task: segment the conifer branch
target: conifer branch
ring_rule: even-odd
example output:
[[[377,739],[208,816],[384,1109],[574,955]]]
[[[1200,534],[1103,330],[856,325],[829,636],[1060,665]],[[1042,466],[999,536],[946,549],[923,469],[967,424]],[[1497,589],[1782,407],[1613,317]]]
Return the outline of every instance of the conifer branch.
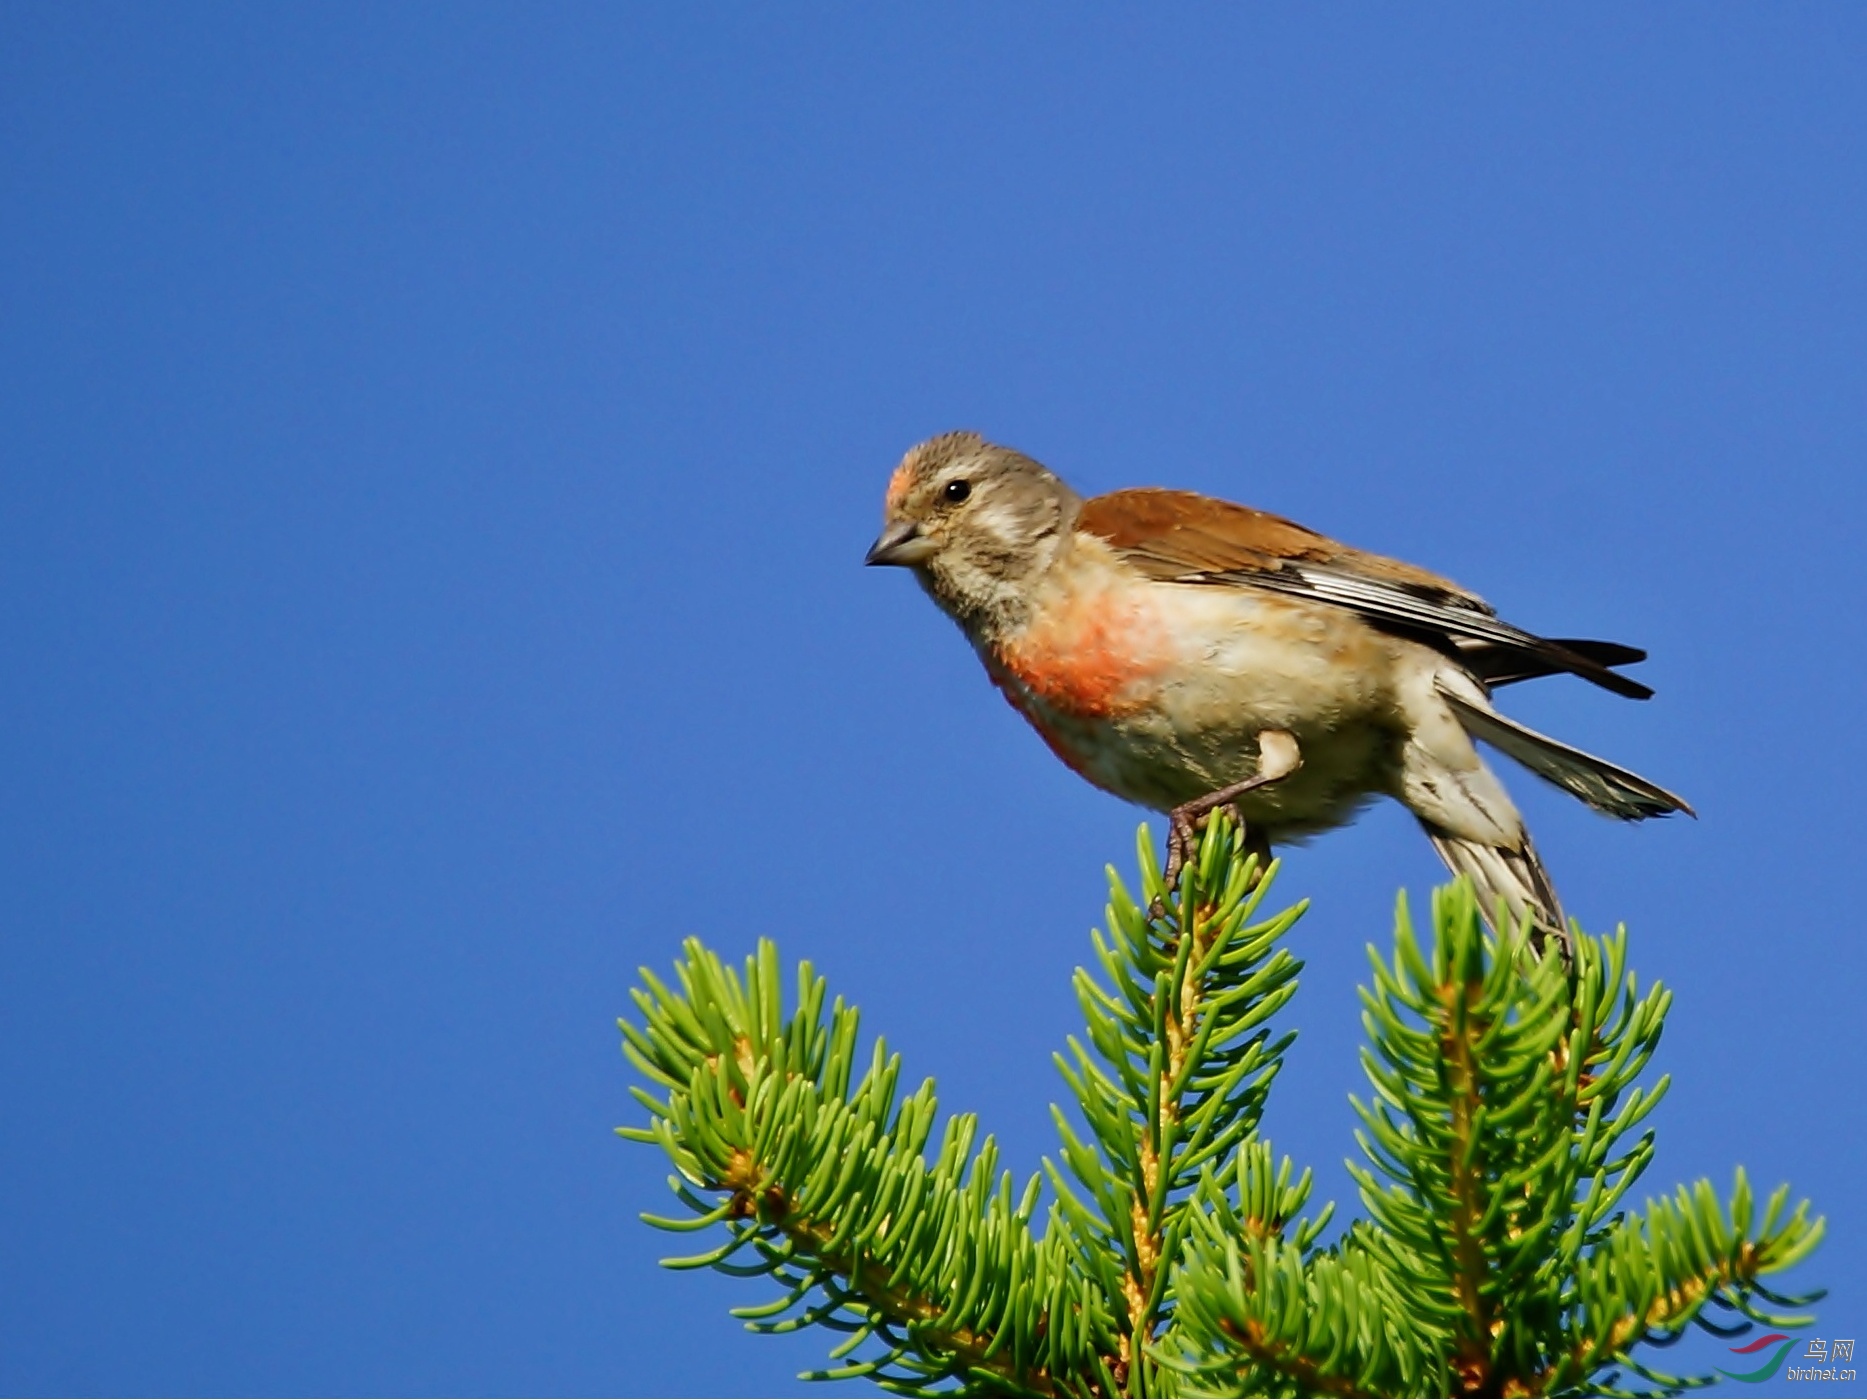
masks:
[[[1079,968],[1075,981],[1094,1053],[1072,1036],[1070,1060],[1058,1057],[1059,1067],[1076,1094],[1094,1145],[1083,1143],[1060,1110],[1052,1109],[1064,1142],[1063,1163],[1088,1198],[1077,1195],[1054,1162],[1045,1163],[1079,1247],[1079,1264],[1106,1277],[1085,1254],[1120,1259],[1114,1295],[1122,1346],[1112,1378],[1124,1394],[1156,1393],[1154,1345],[1173,1320],[1170,1272],[1190,1225],[1189,1202],[1203,1185],[1211,1193],[1214,1166],[1250,1142],[1292,1034],[1273,1037],[1266,1022],[1294,996],[1300,964],[1277,943],[1303,911],[1300,905],[1262,923],[1251,923],[1272,874],[1243,851],[1238,828],[1222,818],[1211,820],[1175,891],[1165,889],[1145,826],[1138,843],[1144,888],[1137,902],[1110,868],[1109,934],[1093,933],[1098,961],[1113,991]]]
[[[1281,944],[1302,906],[1254,923],[1266,886],[1231,821],[1215,813],[1176,891],[1165,890],[1143,827],[1139,901],[1111,871],[1107,932],[1093,934],[1099,976],[1076,974],[1086,1033],[1058,1060],[1082,1124],[1053,1106],[1062,1151],[1018,1193],[969,1115],[948,1119],[928,1165],[937,1107],[931,1081],[899,1097],[900,1061],[877,1041],[857,1082],[857,1018],[804,963],[787,1014],[775,948],[766,941],[738,972],[691,939],[670,988],[645,970],[623,1048],[654,1090],[635,1088],[650,1122],[618,1132],[667,1151],[684,1217],[644,1217],[666,1230],[712,1230],[723,1242],[667,1265],[773,1279],[780,1296],[734,1312],[759,1332],[820,1326],[842,1337],[817,1379],[865,1378],[900,1393],[1398,1395],[1619,1393],[1623,1373],[1666,1394],[1711,1383],[1654,1369],[1642,1349],[1696,1325],[1728,1336],[1707,1310],[1774,1327],[1802,1327],[1816,1295],[1783,1298],[1764,1284],[1812,1254],[1825,1227],[1781,1187],[1757,1213],[1742,1169],[1726,1202],[1703,1181],[1628,1213],[1622,1202],[1653,1159],[1652,1113],[1668,1084],[1639,1082],[1659,1040],[1671,994],[1628,971],[1626,934],[1575,937],[1572,967],[1530,955],[1525,929],[1493,938],[1462,881],[1435,893],[1430,943],[1416,938],[1403,900],[1391,958],[1376,957],[1363,1003],[1369,1100],[1355,1103],[1363,1162],[1350,1164],[1366,1214],[1328,1246],[1320,1240],[1334,1207],[1303,1217],[1312,1183],[1257,1133],[1266,1098],[1294,1036],[1269,1024],[1295,993],[1299,964]],[[1044,1180],[1055,1192],[1041,1236],[1032,1229]]]
[[[867,1356],[812,1374],[822,1379],[866,1378],[909,1394],[957,1384],[970,1393],[1060,1394],[1084,1388],[1079,1378],[1116,1345],[1101,1292],[1064,1266],[1070,1230],[1054,1221],[1040,1242],[1028,1230],[1040,1183],[1034,1176],[1014,1203],[1010,1173],[999,1174],[991,1138],[973,1153],[971,1116],[950,1118],[931,1169],[922,1157],[937,1111],[931,1080],[895,1106],[900,1060],[877,1041],[865,1077],[851,1090],[858,1017],[838,999],[823,1025],[824,981],[805,963],[798,971],[798,1011],[783,1018],[776,949],[765,940],[739,976],[695,940],[688,940],[673,992],[646,971],[635,999],[646,1025],[622,1024],[625,1050],[640,1071],[666,1091],[665,1100],[637,1090],[652,1116],[649,1128],[617,1130],[627,1138],[662,1145],[680,1173],[669,1185],[694,1214],[685,1220],[645,1217],[666,1229],[725,1227],[725,1245],[665,1264],[771,1277],[785,1290],[773,1303],[736,1310],[753,1330],[779,1333],[814,1323],[851,1334],[831,1357],[838,1362],[873,1341]]]
[[[1781,1186],[1766,1203],[1764,1223],[1751,1234],[1752,1196],[1746,1173],[1739,1167],[1729,1205],[1722,1205],[1708,1180],[1677,1189],[1671,1197],[1648,1202],[1646,1211],[1617,1221],[1602,1244],[1583,1265],[1577,1281],[1580,1307],[1570,1346],[1539,1380],[1539,1393],[1555,1393],[1613,1362],[1670,1389],[1713,1384],[1716,1376],[1684,1378],[1660,1374],[1631,1355],[1635,1342],[1676,1333],[1700,1318],[1708,1305],[1716,1305],[1773,1329],[1811,1326],[1814,1317],[1798,1310],[1820,1296],[1785,1300],[1793,1311],[1765,1308],[1758,1301],[1761,1278],[1789,1269],[1812,1253],[1825,1233],[1825,1222],[1809,1218],[1808,1202],[1800,1202],[1785,1220],[1789,1189]]]

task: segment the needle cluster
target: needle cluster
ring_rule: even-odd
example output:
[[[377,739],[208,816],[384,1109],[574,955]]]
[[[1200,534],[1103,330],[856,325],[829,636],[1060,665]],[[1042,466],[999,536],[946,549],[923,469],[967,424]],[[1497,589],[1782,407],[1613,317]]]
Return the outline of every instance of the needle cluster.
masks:
[[[1075,974],[1086,1030],[1058,1060],[1076,1111],[1054,1110],[1061,1151],[1019,1187],[971,1115],[939,1117],[931,1079],[903,1094],[900,1060],[879,1040],[859,1054],[857,1017],[804,962],[787,1011],[779,955],[768,940],[737,970],[690,938],[671,986],[644,969],[622,1046],[649,1086],[632,1089],[649,1121],[618,1133],[665,1150],[682,1213],[648,1223],[705,1236],[704,1250],[663,1263],[768,1280],[776,1294],[733,1311],[757,1332],[819,1327],[841,1335],[816,1380],[863,1378],[902,1394],[1528,1395],[1683,1392],[1716,1378],[1665,1374],[1650,1353],[1694,1324],[1717,1332],[1807,1325],[1806,1304],[1763,1286],[1816,1248],[1824,1225],[1781,1187],[1758,1208],[1741,1167],[1726,1198],[1704,1180],[1631,1210],[1626,1199],[1654,1155],[1652,1115],[1668,1080],[1642,1085],[1671,997],[1627,970],[1625,931],[1598,940],[1576,932],[1573,969],[1531,955],[1524,929],[1498,939],[1463,882],[1436,892],[1430,943],[1416,936],[1403,900],[1391,956],[1377,954],[1363,1000],[1369,1098],[1354,1101],[1363,1160],[1351,1163],[1364,1215],[1327,1240],[1333,1205],[1305,1215],[1312,1183],[1258,1133],[1265,1102],[1296,1033],[1275,1024],[1295,994],[1301,966],[1284,943],[1303,906],[1259,918],[1270,880],[1224,816],[1214,816],[1175,890],[1165,889],[1143,827],[1139,899],[1111,869],[1107,931],[1093,934],[1096,970]]]

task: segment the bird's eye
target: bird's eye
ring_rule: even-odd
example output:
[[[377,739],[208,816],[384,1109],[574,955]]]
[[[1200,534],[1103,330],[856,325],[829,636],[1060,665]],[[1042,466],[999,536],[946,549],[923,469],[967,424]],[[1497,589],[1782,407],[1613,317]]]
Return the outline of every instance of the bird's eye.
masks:
[[[968,499],[971,491],[970,483],[963,479],[955,479],[947,483],[943,491],[944,499],[951,503],[959,503]]]

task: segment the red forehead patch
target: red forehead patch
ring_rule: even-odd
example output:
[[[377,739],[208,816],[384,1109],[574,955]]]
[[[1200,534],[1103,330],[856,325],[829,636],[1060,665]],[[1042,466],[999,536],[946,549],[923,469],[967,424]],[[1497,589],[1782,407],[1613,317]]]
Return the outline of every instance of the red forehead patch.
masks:
[[[907,494],[913,479],[913,472],[905,459],[894,471],[890,479],[885,496],[885,506],[890,512],[898,509]]]

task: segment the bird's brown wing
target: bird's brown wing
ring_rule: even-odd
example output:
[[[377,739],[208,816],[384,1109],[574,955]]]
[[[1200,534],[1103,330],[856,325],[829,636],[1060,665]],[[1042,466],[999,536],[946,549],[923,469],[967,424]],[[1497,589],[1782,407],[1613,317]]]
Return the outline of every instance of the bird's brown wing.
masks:
[[[1607,643],[1579,643],[1541,638],[1501,621],[1485,600],[1426,570],[1341,544],[1282,517],[1186,491],[1139,487],[1102,495],[1084,502],[1076,526],[1106,541],[1129,563],[1154,578],[1179,582],[1261,588],[1347,608],[1376,626],[1433,641],[1461,659],[1481,679],[1501,683],[1559,671],[1570,672],[1629,698],[1648,698],[1652,690],[1609,669],[1645,654]]]

